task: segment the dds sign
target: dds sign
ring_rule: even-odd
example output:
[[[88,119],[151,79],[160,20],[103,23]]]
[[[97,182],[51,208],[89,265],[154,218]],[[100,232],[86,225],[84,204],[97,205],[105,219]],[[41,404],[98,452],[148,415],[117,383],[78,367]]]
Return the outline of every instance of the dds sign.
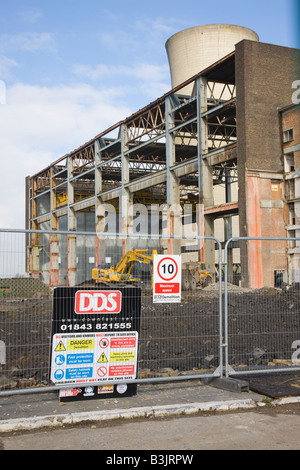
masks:
[[[122,295],[121,291],[77,291],[75,298],[75,312],[78,314],[115,314],[120,313],[121,309],[122,301]]]

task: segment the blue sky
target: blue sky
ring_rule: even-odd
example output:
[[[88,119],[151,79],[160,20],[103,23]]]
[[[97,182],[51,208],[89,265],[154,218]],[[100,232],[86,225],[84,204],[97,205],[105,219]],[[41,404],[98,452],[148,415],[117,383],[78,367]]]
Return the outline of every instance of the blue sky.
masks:
[[[289,47],[299,47],[296,4],[299,0],[233,0],[208,2],[203,0],[153,0],[149,2],[138,0],[48,0],[0,0],[0,85],[0,150],[1,154],[0,215],[0,227],[24,227],[24,179],[93,137],[100,132],[159,97],[171,88],[169,69],[165,47],[166,40],[177,31],[201,24],[218,23],[238,24],[255,30],[261,41]],[[11,175],[14,175],[14,187],[12,183]]]

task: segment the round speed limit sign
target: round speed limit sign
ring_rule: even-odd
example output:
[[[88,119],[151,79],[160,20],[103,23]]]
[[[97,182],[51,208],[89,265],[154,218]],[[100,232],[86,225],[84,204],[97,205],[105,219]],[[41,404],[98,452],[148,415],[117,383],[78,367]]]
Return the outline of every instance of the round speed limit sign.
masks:
[[[154,255],[153,264],[153,303],[176,302],[181,302],[181,255]]]
[[[174,258],[168,257],[163,257],[158,264],[157,269],[158,274],[160,278],[164,281],[171,281],[177,276],[178,272],[178,265]]]

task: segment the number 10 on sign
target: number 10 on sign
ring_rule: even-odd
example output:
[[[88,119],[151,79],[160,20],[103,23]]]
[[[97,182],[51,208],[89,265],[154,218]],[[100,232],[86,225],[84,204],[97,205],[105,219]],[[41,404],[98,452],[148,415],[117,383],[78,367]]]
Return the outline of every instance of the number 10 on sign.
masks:
[[[181,302],[181,255],[155,255],[153,262],[153,303],[164,303]]]

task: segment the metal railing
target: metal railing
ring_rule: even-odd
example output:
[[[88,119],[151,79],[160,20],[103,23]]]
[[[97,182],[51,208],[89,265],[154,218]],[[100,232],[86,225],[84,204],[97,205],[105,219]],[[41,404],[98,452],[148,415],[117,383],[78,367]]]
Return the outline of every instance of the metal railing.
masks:
[[[181,297],[179,302],[155,303],[153,295],[153,273],[149,264],[137,263],[131,273],[123,273],[122,284],[138,285],[141,293],[141,308],[136,369],[129,383],[160,382],[219,377],[300,369],[300,238],[230,238],[222,248],[221,242],[213,237],[145,236],[109,233],[19,230],[1,229],[0,234],[0,395],[70,389],[70,383],[51,381],[50,369],[53,337],[53,293],[55,288],[65,286],[89,290],[98,289],[92,278],[92,269],[99,265],[108,272],[131,250],[146,250],[169,256],[170,252],[181,253],[182,270]],[[70,327],[77,328],[76,333],[87,333],[82,328],[96,328],[97,334],[109,333],[109,324],[102,315],[96,325],[78,316],[75,327],[67,317],[61,332],[70,333]],[[112,328],[130,334],[129,319],[122,313],[122,317]],[[198,261],[204,261],[203,253],[215,253],[210,265],[201,266]],[[105,378],[98,381],[93,378],[91,385],[107,385],[112,382]],[[193,271],[196,262],[201,267],[202,277]],[[121,376],[113,382],[119,384],[128,383],[125,377]],[[115,364],[123,364],[125,359],[115,354]],[[205,273],[204,268],[208,269],[211,279]],[[79,377],[75,386],[82,385]],[[121,283],[111,284],[116,289]],[[77,360],[74,352],[71,359]]]
[[[56,287],[72,285],[83,289],[87,284],[93,290],[92,269],[98,264],[109,271],[111,265],[115,266],[126,252],[137,249],[164,254],[170,253],[171,244],[174,253],[180,251],[183,266],[181,300],[175,303],[153,303],[152,275],[147,264],[141,263],[136,264],[128,279],[131,285],[131,278],[139,279],[138,284],[141,290],[141,311],[137,366],[135,377],[130,379],[130,383],[139,383],[196,379],[204,377],[223,376],[223,306],[222,287],[214,273],[222,271],[222,254],[221,243],[213,237],[183,237],[148,236],[120,234],[39,230],[19,230],[1,229],[0,234],[0,395],[19,393],[30,393],[70,388],[71,384],[51,382],[50,377],[51,347],[53,334],[53,292]],[[205,274],[202,274],[202,288],[199,288],[200,280],[199,273],[193,277],[194,264],[200,261],[203,251],[209,244],[215,255],[215,261],[208,268],[212,282],[205,288]],[[97,325],[97,333],[105,333],[109,327],[102,318]],[[112,383],[104,379],[92,381],[91,385],[106,385]],[[120,319],[117,328],[126,328],[126,317]],[[119,384],[127,382],[123,376],[113,382]],[[66,319],[65,331],[69,331],[68,324]],[[80,328],[79,319],[75,326]],[[78,379],[75,386],[82,384]]]
[[[231,238],[226,242],[224,252],[224,350],[226,369],[225,376],[240,374],[289,370],[300,370],[300,281],[299,277],[300,243],[300,238],[241,237]],[[239,242],[240,270],[240,287],[236,288],[232,285],[229,273],[232,262],[232,248],[235,242]]]

